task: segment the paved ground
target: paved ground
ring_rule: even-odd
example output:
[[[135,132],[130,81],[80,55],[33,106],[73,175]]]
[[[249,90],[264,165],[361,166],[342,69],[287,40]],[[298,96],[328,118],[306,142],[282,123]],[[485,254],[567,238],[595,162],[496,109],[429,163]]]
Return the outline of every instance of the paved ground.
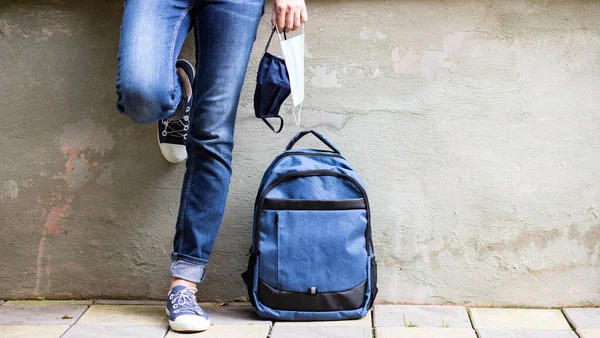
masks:
[[[260,320],[246,303],[235,303],[231,305],[203,304],[203,308],[210,314],[212,323],[210,330],[200,334],[178,334],[169,330],[164,308],[161,302],[111,301],[8,301],[0,305],[0,337],[141,337],[148,338],[199,337],[314,338],[318,337],[329,338],[416,338],[584,338],[600,338],[600,308],[538,309],[512,309],[466,308],[458,306],[433,306],[377,305],[370,315],[360,320],[336,322],[289,323]]]

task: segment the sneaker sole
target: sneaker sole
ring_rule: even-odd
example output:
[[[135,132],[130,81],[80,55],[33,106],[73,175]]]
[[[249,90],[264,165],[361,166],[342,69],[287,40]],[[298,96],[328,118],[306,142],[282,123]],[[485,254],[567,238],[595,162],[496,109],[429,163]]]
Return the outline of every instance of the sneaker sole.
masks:
[[[184,322],[178,322],[169,320],[169,324],[171,329],[177,332],[199,332],[206,331],[210,326],[210,318],[204,322],[200,324],[196,323]],[[165,308],[167,316],[171,316],[169,310]]]

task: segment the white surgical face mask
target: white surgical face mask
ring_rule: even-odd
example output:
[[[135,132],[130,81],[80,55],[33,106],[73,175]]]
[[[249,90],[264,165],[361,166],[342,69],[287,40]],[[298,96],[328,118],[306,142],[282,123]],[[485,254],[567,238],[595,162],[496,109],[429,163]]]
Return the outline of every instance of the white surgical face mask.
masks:
[[[293,108],[292,111],[296,124],[300,125],[300,117],[302,105],[304,98],[304,25],[302,25],[302,34],[286,40],[283,40],[278,30],[278,33],[290,81],[291,92],[294,108],[300,106],[298,113],[298,117],[297,119]]]

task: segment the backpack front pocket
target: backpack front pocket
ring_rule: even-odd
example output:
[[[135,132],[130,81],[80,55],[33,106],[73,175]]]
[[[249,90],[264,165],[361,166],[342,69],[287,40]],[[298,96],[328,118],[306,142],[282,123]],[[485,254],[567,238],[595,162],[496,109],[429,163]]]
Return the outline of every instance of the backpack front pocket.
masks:
[[[366,224],[366,210],[278,210],[278,223],[277,288],[280,290],[298,292],[309,292],[313,286],[316,292],[332,292],[348,290],[357,286],[366,280],[367,276],[366,270],[367,262],[365,234]]]
[[[310,200],[266,199],[263,205],[263,211],[276,212],[277,259],[276,266],[276,285],[271,285],[279,290],[295,292],[308,292],[312,286],[314,292],[334,292],[352,289],[366,280],[367,276],[366,268],[367,263],[365,230],[367,222],[364,199],[332,200],[328,201]]]

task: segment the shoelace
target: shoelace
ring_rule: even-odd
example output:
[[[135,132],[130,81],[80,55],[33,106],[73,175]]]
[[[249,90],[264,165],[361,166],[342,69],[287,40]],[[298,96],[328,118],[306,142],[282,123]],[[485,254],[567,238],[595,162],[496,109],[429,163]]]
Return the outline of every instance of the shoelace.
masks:
[[[175,120],[168,119],[164,119],[161,121],[164,125],[164,129],[162,132],[162,136],[165,137],[169,135],[176,137],[180,137],[186,140],[187,138],[187,132],[189,128],[189,115],[184,115],[181,119]]]
[[[185,288],[179,292],[171,294],[170,299],[173,305],[174,313],[178,313],[183,310],[189,310],[194,312],[199,315],[202,315],[203,313],[201,309],[197,304],[195,294],[198,290],[195,288]]]

